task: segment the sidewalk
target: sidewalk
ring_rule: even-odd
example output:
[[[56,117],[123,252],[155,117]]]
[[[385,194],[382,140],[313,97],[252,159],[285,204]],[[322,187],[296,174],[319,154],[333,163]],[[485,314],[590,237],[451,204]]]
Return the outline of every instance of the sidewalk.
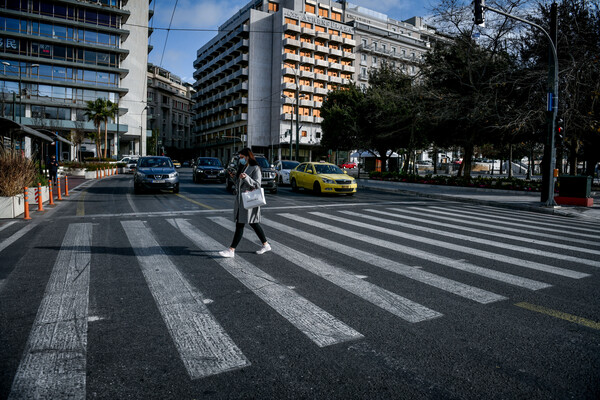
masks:
[[[366,179],[357,179],[359,190],[377,190],[431,198],[436,199],[449,200],[521,210],[552,214],[573,217],[600,223],[600,193],[592,193],[594,201],[593,207],[564,206],[554,207],[545,207],[540,200],[540,193],[468,187],[421,184],[417,183],[383,181]]]

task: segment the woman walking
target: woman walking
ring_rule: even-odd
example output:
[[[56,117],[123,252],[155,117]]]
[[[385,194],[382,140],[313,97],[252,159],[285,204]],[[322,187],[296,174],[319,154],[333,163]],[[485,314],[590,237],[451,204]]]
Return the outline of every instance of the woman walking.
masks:
[[[234,176],[232,172],[229,172],[234,179],[235,183],[236,195],[234,205],[234,221],[236,224],[236,228],[233,240],[229,248],[218,253],[223,257],[230,258],[235,257],[235,250],[242,238],[245,224],[249,223],[261,241],[262,247],[255,253],[262,254],[271,250],[271,249],[263,230],[259,223],[261,215],[259,206],[248,210],[244,209],[241,194],[243,192],[261,188],[262,172],[258,164],[252,151],[248,147],[239,151],[239,163],[237,171]]]

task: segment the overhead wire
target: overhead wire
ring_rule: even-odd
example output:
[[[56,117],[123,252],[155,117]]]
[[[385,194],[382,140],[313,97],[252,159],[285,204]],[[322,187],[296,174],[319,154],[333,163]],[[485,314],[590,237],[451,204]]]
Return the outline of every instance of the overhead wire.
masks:
[[[176,0],[171,17],[169,25],[169,27],[167,30],[167,35],[165,39],[164,45],[161,57],[160,66],[161,68],[162,66],[163,60],[170,32],[175,12],[178,4],[178,0]]]

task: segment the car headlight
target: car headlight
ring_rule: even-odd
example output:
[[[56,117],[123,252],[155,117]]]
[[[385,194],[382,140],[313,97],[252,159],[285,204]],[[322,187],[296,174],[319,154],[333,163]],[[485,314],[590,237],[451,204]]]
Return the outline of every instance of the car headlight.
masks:
[[[334,180],[326,178],[322,178],[322,180],[324,183],[331,184],[335,184],[336,182]]]
[[[169,178],[174,178],[178,176],[178,172],[174,172],[169,174]]]

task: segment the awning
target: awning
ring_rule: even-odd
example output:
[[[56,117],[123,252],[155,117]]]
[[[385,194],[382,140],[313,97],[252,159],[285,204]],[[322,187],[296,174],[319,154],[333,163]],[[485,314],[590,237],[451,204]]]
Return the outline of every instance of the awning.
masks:
[[[46,129],[40,129],[39,131],[49,135],[52,137],[54,137],[60,141],[61,141],[71,146],[74,146],[74,144],[68,140],[59,135],[54,132],[50,131]]]
[[[55,139],[40,132],[31,128],[4,117],[0,117],[0,129],[7,129],[16,131],[20,131],[26,136],[31,136],[36,137],[49,142],[53,142]]]

